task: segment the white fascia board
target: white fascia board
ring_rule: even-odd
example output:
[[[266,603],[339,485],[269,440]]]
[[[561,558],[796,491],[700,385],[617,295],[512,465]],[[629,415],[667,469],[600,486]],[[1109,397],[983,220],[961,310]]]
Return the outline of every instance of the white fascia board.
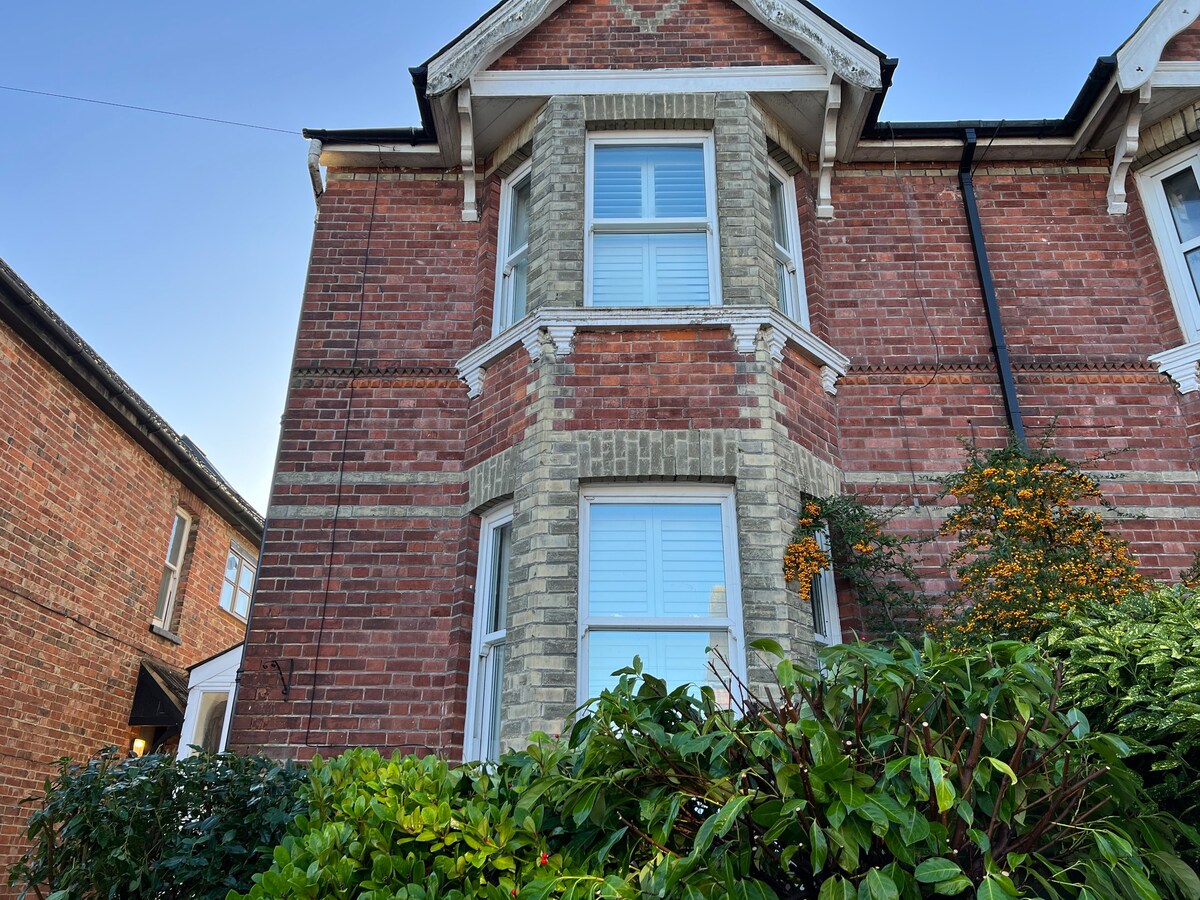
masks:
[[[1195,22],[1200,12],[1200,5],[1194,0],[1162,0],[1133,34],[1116,53],[1118,85],[1123,93],[1130,93],[1139,89],[1152,78],[1160,63],[1162,52],[1171,39]]]
[[[711,93],[723,91],[768,92],[823,92],[829,89],[830,77],[824,67],[813,65],[797,66],[762,66],[644,70],[532,70],[479,72],[471,78],[472,95],[477,98],[510,98],[650,93]]]
[[[331,168],[390,166],[417,168],[441,168],[447,165],[443,151],[438,144],[422,144],[416,145],[400,144],[330,143],[323,146],[320,158],[320,165]]]
[[[1200,88],[1200,61],[1165,61],[1158,64],[1151,78],[1151,84],[1153,88]]]
[[[853,39],[826,20],[808,5],[791,0],[732,0],[739,6],[769,29],[809,56],[814,56],[833,73],[849,84],[867,90],[882,90],[882,68],[880,56],[875,50]]]

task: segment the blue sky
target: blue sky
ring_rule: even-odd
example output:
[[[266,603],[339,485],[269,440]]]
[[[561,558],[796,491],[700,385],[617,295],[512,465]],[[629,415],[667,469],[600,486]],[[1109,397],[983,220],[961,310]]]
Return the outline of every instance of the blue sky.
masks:
[[[0,254],[178,430],[191,436],[249,501],[265,509],[312,229],[314,206],[305,166],[306,146],[300,136],[211,124],[0,90],[0,171]],[[6,47],[0,62],[0,85],[101,99],[292,130],[418,124],[407,67],[421,62],[491,6],[490,0],[317,3],[307,0],[190,4],[131,2],[100,4],[64,0],[5,9]],[[1113,52],[1151,9],[1151,0],[1019,0],[970,4],[957,0],[817,0],[825,11],[902,63],[882,117],[893,120],[1057,117],[1065,113],[1097,57]]]

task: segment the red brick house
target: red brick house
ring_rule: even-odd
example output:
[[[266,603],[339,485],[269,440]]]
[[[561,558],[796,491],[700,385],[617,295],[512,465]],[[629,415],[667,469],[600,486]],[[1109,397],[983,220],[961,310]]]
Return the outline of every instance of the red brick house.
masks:
[[[84,759],[109,744],[136,752],[168,748],[178,741],[187,699],[187,667],[242,641],[262,530],[260,515],[227,484],[193,443],[175,432],[5,264],[0,260],[0,605],[0,872],[5,872],[22,849],[20,837],[30,810],[19,801],[36,793],[61,756]]]
[[[1062,120],[892,124],[878,119],[896,62],[801,0],[505,0],[413,72],[423,123],[418,127],[309,132],[319,212],[232,743],[295,758],[361,744],[483,758],[539,729],[552,730],[636,653],[670,680],[704,680],[705,646],[720,647],[737,670],[759,678],[746,644],[767,635],[802,655],[857,623],[826,572],[811,604],[787,592],[779,562],[804,495],[848,492],[912,508],[899,527],[932,532],[941,516],[932,479],[961,465],[963,436],[994,446],[1011,430],[1038,436],[1056,421],[1055,447],[1080,457],[1118,448],[1105,489],[1116,505],[1145,516],[1124,528],[1150,576],[1175,575],[1200,545],[1200,214],[1200,7],[1164,0],[1116,53],[1101,59]]]

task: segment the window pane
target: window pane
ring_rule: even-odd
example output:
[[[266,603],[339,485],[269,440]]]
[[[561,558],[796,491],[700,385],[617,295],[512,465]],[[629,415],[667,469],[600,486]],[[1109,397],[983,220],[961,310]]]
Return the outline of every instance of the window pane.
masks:
[[[823,582],[819,574],[813,579],[810,600],[812,612],[814,635],[819,639],[827,638],[829,634],[828,621],[826,611],[826,599],[824,595]]]
[[[507,287],[509,294],[507,318],[503,325],[512,324],[525,316],[526,308],[528,273],[528,249],[511,261]]]
[[[253,580],[255,572],[254,568],[247,563],[243,561],[241,566],[241,570],[238,585],[244,591],[248,592],[252,589]]]
[[[594,218],[599,219],[674,218],[704,218],[707,214],[704,153],[703,146],[599,146],[594,149]]]
[[[604,689],[613,687],[618,679],[610,673],[630,665],[635,655],[641,657],[644,672],[664,680],[672,688],[685,684],[712,687],[717,693],[719,702],[728,705],[728,696],[709,667],[711,661],[723,676],[726,670],[716,655],[705,652],[708,647],[716,648],[725,659],[729,660],[729,636],[727,631],[701,632],[669,632],[600,631],[592,630],[588,636],[588,698],[596,697]]]
[[[1185,253],[1185,258],[1194,284],[1199,295],[1200,293],[1200,248]]]
[[[708,238],[706,233],[674,233],[653,235],[619,234],[598,234],[593,241],[593,305],[598,307],[707,305],[709,301]]]
[[[650,616],[680,618],[723,618],[728,615],[721,505],[717,504],[594,504],[590,507],[588,617]]]
[[[775,243],[780,247],[786,250],[790,249],[788,237],[788,231],[786,217],[787,206],[783,192],[785,186],[776,177],[770,177],[770,188],[772,224]]]
[[[220,599],[220,606],[227,610],[232,610],[233,606],[235,587],[231,582],[225,581],[223,584]]]
[[[211,753],[219,752],[221,739],[228,700],[226,695],[220,695],[219,699],[209,705],[200,728],[198,729],[200,737],[199,743],[204,750]]]
[[[239,562],[238,556],[231,551],[228,557],[225,573],[225,579],[231,582],[236,582],[237,571]]]
[[[531,177],[526,175],[513,189],[511,195],[512,208],[510,219],[509,241],[507,251],[511,254],[527,244],[529,239],[529,210]]]
[[[500,526],[493,531],[493,577],[490,594],[490,608],[487,618],[487,629],[490,634],[504,629],[506,624],[507,602],[509,591],[509,577],[511,550],[511,521]]]
[[[1188,242],[1200,236],[1200,190],[1193,169],[1189,167],[1163,180],[1163,186],[1181,243]]]
[[[168,568],[164,568],[156,604],[155,617],[163,626],[169,628],[171,623],[167,621],[169,612],[170,594],[174,579],[174,572]]]
[[[237,594],[236,604],[233,610],[236,614],[244,618],[247,618],[250,600],[250,594],[240,591]]]
[[[490,694],[487,712],[484,753],[485,759],[494,760],[500,756],[500,715],[503,680],[504,644],[493,646],[490,655],[490,668],[488,688]]]
[[[167,562],[177,567],[180,563],[186,542],[187,520],[182,516],[176,513],[167,558]]]

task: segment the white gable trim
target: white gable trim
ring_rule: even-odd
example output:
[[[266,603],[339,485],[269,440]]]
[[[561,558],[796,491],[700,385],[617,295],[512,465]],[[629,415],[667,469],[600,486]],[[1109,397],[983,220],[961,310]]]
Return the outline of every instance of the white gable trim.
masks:
[[[833,27],[818,14],[795,0],[731,0],[741,8],[800,51],[823,64],[830,73],[853,85],[869,90],[882,89],[881,63],[877,53]],[[442,96],[462,85],[501,56],[561,7],[568,0],[509,0],[427,64],[427,92],[430,97]]]
[[[1121,92],[1128,93],[1138,90],[1151,79],[1160,61],[1162,53],[1169,41],[1193,23],[1200,14],[1200,5],[1193,0],[1162,0],[1133,34],[1117,52],[1117,80]]]

